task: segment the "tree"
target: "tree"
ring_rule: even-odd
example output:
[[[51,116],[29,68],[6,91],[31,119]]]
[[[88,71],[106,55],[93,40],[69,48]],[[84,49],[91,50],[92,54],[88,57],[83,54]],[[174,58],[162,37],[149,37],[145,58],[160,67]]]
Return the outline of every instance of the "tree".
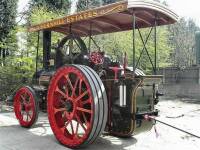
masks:
[[[70,0],[31,0],[31,4],[32,3],[29,9],[30,14],[29,12],[27,19],[26,17],[27,24],[25,25],[29,26],[54,19],[66,15],[66,13],[68,13],[69,8]],[[25,34],[24,38],[27,42],[26,45],[26,49],[21,52],[21,61],[24,61],[26,64],[27,61],[33,60],[32,62],[34,63],[36,55],[37,39],[37,37],[38,33],[28,33],[22,29],[23,34]],[[39,62],[42,62],[42,38],[42,34],[40,34],[40,36]],[[59,35],[54,32],[53,34],[52,32],[52,43],[56,43],[57,41],[57,37],[60,37],[60,35]],[[35,70],[33,67],[31,74],[33,74]],[[30,63],[29,67],[31,65]]]
[[[70,5],[70,0],[30,0],[32,1],[32,5],[35,6],[44,6],[48,8],[50,10],[55,10],[53,11],[57,10],[61,11],[62,10],[68,10]]]
[[[191,66],[194,64],[196,57],[194,56],[194,52],[193,48],[195,43],[195,32],[199,30],[199,28],[196,24],[192,19],[186,20],[185,18],[181,18],[179,22],[173,25],[169,26],[169,31],[170,33],[169,38],[172,51],[171,56],[171,60],[173,64],[173,66],[180,68],[183,68]]]
[[[78,11],[85,10],[91,8],[93,8],[99,6],[108,4],[113,3],[118,1],[122,1],[120,0],[79,0],[77,4]]]
[[[15,23],[16,16],[17,12],[17,0],[1,0],[0,7],[0,41],[0,60],[2,60],[2,65],[5,65],[5,57],[10,54],[11,49],[13,49],[9,47],[11,46],[9,45],[13,44],[8,42],[12,39],[16,39],[15,36],[12,31],[14,28],[16,24]]]
[[[122,1],[120,0],[102,0],[104,5],[107,4],[114,3],[118,1]]]
[[[15,0],[1,0],[0,7],[0,34],[1,32],[0,37],[0,42],[1,42],[6,39],[12,29],[13,29],[15,25],[15,20],[17,11],[16,7],[17,9],[17,1]]]
[[[87,9],[96,7],[102,5],[102,2],[98,0],[78,0],[77,5],[77,11],[87,10],[85,9]]]

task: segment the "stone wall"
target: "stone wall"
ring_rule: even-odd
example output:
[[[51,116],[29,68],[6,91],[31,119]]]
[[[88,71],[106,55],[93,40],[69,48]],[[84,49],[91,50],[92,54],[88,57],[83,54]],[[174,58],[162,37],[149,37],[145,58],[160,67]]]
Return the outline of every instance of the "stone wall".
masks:
[[[193,67],[185,69],[181,70],[176,68],[168,68],[160,69],[157,73],[164,76],[162,85],[161,86],[160,85],[161,89],[166,96],[176,96],[185,97],[199,98],[200,100],[200,67]]]

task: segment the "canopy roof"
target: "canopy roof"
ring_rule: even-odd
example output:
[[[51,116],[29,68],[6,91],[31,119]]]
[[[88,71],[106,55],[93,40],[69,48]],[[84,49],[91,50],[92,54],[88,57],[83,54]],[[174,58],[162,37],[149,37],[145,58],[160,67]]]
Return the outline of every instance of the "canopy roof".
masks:
[[[165,6],[159,3],[148,0],[125,0],[120,2],[119,2],[101,7],[94,9],[92,9],[71,15],[65,16],[66,17],[56,19],[29,27],[29,31],[31,32],[44,30],[48,30],[58,32],[65,34],[68,34],[70,31],[75,34],[81,36],[95,35],[122,31],[131,30],[133,26],[133,13],[136,17],[137,28],[145,28],[154,26],[156,21],[156,26],[166,25],[175,23],[178,19],[178,17],[175,13]],[[71,31],[70,29],[71,26]]]

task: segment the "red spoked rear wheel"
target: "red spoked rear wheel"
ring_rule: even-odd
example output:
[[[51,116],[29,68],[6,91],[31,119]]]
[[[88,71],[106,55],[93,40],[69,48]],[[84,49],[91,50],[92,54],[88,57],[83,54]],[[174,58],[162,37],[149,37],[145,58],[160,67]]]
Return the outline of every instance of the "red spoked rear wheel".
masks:
[[[37,120],[38,116],[38,103],[36,95],[33,89],[29,87],[21,87],[16,93],[14,99],[14,109],[15,115],[19,122],[22,127],[24,127],[28,128],[32,126]]]
[[[97,74],[85,66],[79,66],[71,65],[69,66],[65,66],[59,69],[54,76],[51,81],[48,92],[48,114],[49,120],[52,130],[59,142],[70,148],[78,148],[87,145],[91,143],[101,134],[105,127],[107,119],[107,99],[105,89],[102,83]]]

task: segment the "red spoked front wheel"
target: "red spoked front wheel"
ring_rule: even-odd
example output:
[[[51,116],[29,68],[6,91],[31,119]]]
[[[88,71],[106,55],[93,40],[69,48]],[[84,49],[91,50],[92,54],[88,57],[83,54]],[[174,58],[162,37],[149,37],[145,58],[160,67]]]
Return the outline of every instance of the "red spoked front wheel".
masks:
[[[16,93],[14,99],[14,109],[15,115],[19,122],[22,127],[24,127],[28,128],[32,126],[37,120],[38,116],[38,103],[36,95],[33,89],[29,87],[21,87]]]
[[[96,73],[92,69],[85,66],[77,65],[72,65],[68,66],[65,66],[59,69],[54,76],[51,81],[48,92],[48,114],[49,120],[52,130],[59,142],[70,148],[78,148],[87,145],[91,143],[101,134],[105,127],[107,119],[107,99],[105,89],[100,79]]]

